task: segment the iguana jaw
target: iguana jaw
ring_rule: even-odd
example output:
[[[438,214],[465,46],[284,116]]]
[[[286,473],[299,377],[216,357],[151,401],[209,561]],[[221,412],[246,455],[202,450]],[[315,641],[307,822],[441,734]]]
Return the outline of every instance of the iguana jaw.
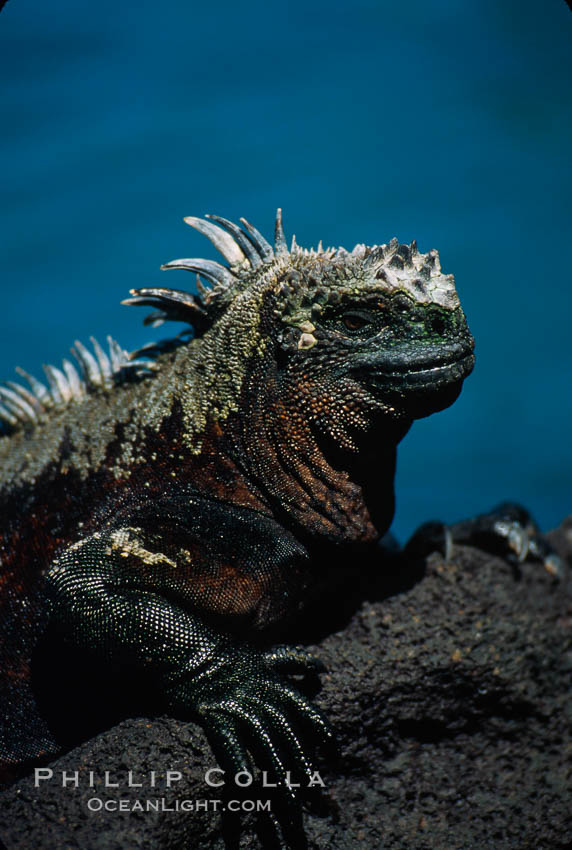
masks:
[[[366,375],[365,381],[376,386],[387,387],[412,388],[435,385],[451,381],[462,380],[470,374],[474,365],[473,345],[465,341],[436,346],[432,345],[410,347],[404,346],[382,350],[360,363],[356,370]]]
[[[385,414],[391,418],[404,416],[413,419],[419,419],[443,409],[452,404],[460,393],[464,379],[472,372],[475,360],[472,350],[472,339],[460,342],[437,346],[433,345],[419,346],[412,350],[405,346],[384,349],[360,359],[352,368],[352,376],[385,410]]]
[[[464,379],[472,372],[475,360],[474,355],[466,351],[437,364],[422,357],[409,360],[398,368],[391,358],[380,364],[374,373],[368,376],[368,384],[372,393],[397,410],[414,419],[421,418],[444,409],[452,404],[460,394]]]
[[[408,368],[404,370],[380,375],[390,383],[400,388],[414,392],[418,389],[425,391],[441,387],[445,384],[456,383],[463,380],[470,374],[473,368],[475,359],[472,354],[439,366],[424,365],[419,368]]]

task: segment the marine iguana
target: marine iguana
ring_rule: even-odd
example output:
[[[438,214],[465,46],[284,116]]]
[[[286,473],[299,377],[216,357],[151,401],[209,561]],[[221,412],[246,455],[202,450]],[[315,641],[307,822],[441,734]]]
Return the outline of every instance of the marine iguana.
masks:
[[[186,322],[190,330],[175,339],[128,355],[111,339],[107,353],[93,340],[94,354],[78,342],[72,351],[80,366],[45,367],[47,386],[20,370],[30,387],[9,382],[0,389],[0,488],[2,595],[0,610],[3,726],[0,753],[7,778],[55,756],[65,745],[65,724],[50,708],[50,699],[69,671],[65,699],[72,715],[81,715],[73,679],[79,669],[137,683],[140,695],[162,711],[201,722],[223,767],[233,772],[256,764],[272,771],[284,787],[282,822],[286,839],[293,845],[302,828],[294,791],[286,783],[287,771],[310,776],[316,743],[332,739],[327,722],[289,677],[319,669],[319,661],[301,648],[269,643],[278,626],[296,613],[312,587],[328,571],[319,554],[326,548],[373,546],[388,529],[393,518],[396,447],[415,420],[452,405],[474,365],[473,342],[451,275],[442,274],[437,251],[420,253],[415,243],[331,249],[287,246],[278,210],[274,247],[244,218],[240,226],[217,216],[184,219],[220,249],[226,265],[203,259],[178,259],[162,267],[195,272],[197,293],[159,287],[135,289],[124,304],[154,307],[145,323]],[[522,528],[528,520],[507,511],[457,528],[459,534],[505,535],[523,558],[529,552],[549,562],[552,553]],[[433,525],[416,537],[416,543],[440,535]]]

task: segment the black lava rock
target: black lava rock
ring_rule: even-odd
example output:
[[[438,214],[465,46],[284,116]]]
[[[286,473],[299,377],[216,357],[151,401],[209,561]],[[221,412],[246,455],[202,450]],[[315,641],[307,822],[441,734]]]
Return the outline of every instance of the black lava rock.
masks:
[[[305,824],[310,848],[403,848],[409,850],[468,850],[472,848],[556,850],[572,847],[572,752],[570,687],[572,675],[572,518],[549,537],[568,562],[565,580],[556,583],[540,565],[525,564],[518,568],[474,549],[458,548],[448,564],[436,553],[421,564],[403,564],[396,557],[389,570],[368,571],[338,611],[333,601],[330,629],[315,648],[329,670],[315,701],[331,720],[340,741],[341,755],[320,770],[325,786],[317,800],[310,798]],[[254,784],[242,790],[229,781],[223,789],[208,786],[204,772],[216,765],[200,728],[172,718],[126,720],[52,763],[53,778],[35,787],[33,777],[25,778],[1,794],[0,834],[7,848],[118,850],[137,848],[222,848],[236,845],[240,817],[217,813],[233,798],[247,809],[273,792]],[[250,813],[241,816],[241,848],[279,847],[269,817]],[[129,811],[89,811],[109,801],[116,807],[122,799]],[[136,800],[168,810],[132,811]],[[129,770],[142,787],[127,787]],[[104,787],[105,771],[119,787]],[[167,770],[174,771],[171,788],[165,787]],[[175,810],[189,800],[193,811]],[[68,784],[62,788],[62,771],[67,771]]]

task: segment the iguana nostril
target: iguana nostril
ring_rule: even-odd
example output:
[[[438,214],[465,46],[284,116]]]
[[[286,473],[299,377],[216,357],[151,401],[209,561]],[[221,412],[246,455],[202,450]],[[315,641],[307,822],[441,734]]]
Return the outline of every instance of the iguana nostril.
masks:
[[[441,336],[445,335],[446,329],[446,323],[443,317],[438,316],[434,316],[430,322],[430,326],[433,332]]]

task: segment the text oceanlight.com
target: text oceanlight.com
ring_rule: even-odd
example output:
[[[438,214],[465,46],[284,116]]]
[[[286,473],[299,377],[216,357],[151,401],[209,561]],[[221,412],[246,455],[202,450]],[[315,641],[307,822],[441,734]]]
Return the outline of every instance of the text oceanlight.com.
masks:
[[[228,792],[224,799],[190,798],[173,799],[173,795],[168,797],[157,795],[143,796],[144,791],[176,791],[178,784],[184,779],[191,779],[192,775],[175,770],[140,772],[131,770],[123,772],[85,770],[55,771],[50,768],[36,768],[34,778],[36,789],[51,783],[69,789],[93,789],[95,795],[82,802],[90,812],[233,812],[271,811],[271,799],[227,799]],[[290,788],[326,786],[317,770],[302,782],[294,781],[288,771],[281,782],[276,781],[269,772],[263,771],[258,777],[246,769],[229,775],[220,767],[211,767],[200,777],[206,785],[214,789],[245,789],[253,786],[251,790],[272,789],[285,785]],[[130,797],[125,794],[134,790],[137,796]],[[108,796],[98,796],[105,792],[112,791]],[[117,796],[111,796],[115,790]]]
[[[164,798],[144,799],[104,799],[97,797],[89,799],[86,804],[89,811],[94,812],[104,811],[110,812],[213,812],[232,811],[236,812],[271,811],[271,801],[258,799],[232,800],[224,801],[216,799],[197,799],[168,800]]]

